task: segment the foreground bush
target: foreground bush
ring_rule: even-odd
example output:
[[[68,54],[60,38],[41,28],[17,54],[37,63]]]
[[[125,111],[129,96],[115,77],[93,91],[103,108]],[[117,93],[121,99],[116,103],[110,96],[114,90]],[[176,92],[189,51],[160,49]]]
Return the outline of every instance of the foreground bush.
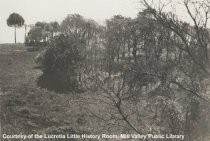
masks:
[[[42,53],[37,57],[37,60],[40,65],[43,72],[43,74],[39,79],[38,84],[42,87],[44,87],[52,90],[64,92],[72,90],[77,90],[78,88],[78,83],[77,79],[78,75],[78,71],[81,60],[81,52],[85,45],[85,43],[83,39],[76,37],[73,35],[65,35],[61,34],[61,35],[55,37],[49,44],[50,44],[48,48]]]

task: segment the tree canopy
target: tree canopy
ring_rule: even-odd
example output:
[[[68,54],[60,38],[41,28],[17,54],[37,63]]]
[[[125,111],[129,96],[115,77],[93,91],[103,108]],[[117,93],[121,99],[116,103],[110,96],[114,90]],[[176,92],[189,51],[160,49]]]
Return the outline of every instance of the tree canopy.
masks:
[[[22,16],[17,13],[12,13],[7,20],[7,25],[11,27],[15,26],[13,27],[19,27],[23,26],[25,21]]]

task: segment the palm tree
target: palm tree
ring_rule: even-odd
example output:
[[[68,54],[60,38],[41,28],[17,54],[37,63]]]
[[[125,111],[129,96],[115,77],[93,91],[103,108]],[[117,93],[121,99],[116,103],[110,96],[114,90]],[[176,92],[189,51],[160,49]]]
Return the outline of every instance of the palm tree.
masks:
[[[12,13],[7,20],[7,25],[11,27],[14,27],[15,31],[14,30],[15,40],[15,45],[16,43],[16,28],[22,27],[23,26],[25,21],[24,20],[22,16],[16,13]]]

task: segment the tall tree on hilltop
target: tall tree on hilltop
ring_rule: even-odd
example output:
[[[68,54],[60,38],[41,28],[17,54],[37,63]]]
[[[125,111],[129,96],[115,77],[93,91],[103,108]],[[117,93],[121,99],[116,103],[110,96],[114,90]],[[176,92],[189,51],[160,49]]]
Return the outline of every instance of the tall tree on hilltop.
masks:
[[[22,16],[16,13],[11,13],[13,14],[10,14],[9,18],[7,20],[7,25],[11,27],[14,27],[15,31],[14,30],[15,38],[15,45],[16,43],[16,28],[19,28],[23,26],[25,21],[24,20]]]

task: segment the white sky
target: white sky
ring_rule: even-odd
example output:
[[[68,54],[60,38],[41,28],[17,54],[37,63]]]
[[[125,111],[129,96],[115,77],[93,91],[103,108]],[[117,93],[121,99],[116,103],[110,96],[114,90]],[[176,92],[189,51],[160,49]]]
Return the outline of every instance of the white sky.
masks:
[[[25,20],[25,24],[33,24],[39,21],[44,21],[46,22],[55,21],[61,22],[68,14],[72,14],[76,13],[80,14],[85,17],[93,19],[102,24],[104,20],[109,18],[116,14],[120,14],[124,16],[132,17],[136,16],[139,10],[139,0],[0,0],[0,43],[14,43],[14,28],[8,27],[6,21],[10,14],[14,12],[19,13]],[[24,28],[17,29],[17,42],[24,42]]]
[[[25,20],[25,24],[34,24],[38,21],[46,21],[44,22],[58,21],[59,23],[69,14],[73,14],[78,13],[86,18],[90,18],[100,23],[102,23],[107,19],[111,18],[114,15],[120,14],[127,17],[135,18],[141,7],[140,0],[0,0],[0,43],[14,43],[14,28],[8,27],[6,21],[10,14],[14,12],[19,13]],[[182,7],[177,4],[176,13],[180,18],[189,22],[193,22],[186,13],[186,9]],[[17,42],[24,42],[24,32],[25,34],[24,28],[17,29]],[[161,1],[167,2],[171,0],[153,0],[157,5]],[[172,2],[178,2],[183,0],[175,0]],[[173,9],[174,8],[169,8],[169,11]],[[208,26],[210,28],[210,22]],[[152,0],[147,0],[150,1]]]

